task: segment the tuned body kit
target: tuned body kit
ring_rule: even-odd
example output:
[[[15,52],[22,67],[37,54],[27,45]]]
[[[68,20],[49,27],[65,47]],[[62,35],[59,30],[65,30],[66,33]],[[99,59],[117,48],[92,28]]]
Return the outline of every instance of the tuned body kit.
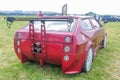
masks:
[[[17,18],[9,17],[7,18],[8,24],[9,28],[10,27],[10,23],[14,21],[29,21],[30,23],[17,31],[14,38],[14,47],[16,54],[22,63],[24,63],[31,60],[39,61],[41,66],[43,66],[45,62],[46,63],[61,65],[62,67],[62,72],[66,74],[72,74],[80,72],[81,72],[82,69],[84,72],[88,72],[90,70],[93,60],[94,55],[95,55],[98,48],[101,47],[105,48],[106,46],[106,34],[101,24],[91,17],[81,16],[53,16],[51,17],[30,18]]]

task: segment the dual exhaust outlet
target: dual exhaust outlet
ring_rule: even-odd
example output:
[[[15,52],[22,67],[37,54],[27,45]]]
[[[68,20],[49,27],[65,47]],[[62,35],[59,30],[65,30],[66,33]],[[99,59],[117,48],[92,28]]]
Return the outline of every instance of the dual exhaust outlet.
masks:
[[[40,43],[37,43],[33,44],[33,52],[36,53],[41,53],[42,52],[42,48]]]

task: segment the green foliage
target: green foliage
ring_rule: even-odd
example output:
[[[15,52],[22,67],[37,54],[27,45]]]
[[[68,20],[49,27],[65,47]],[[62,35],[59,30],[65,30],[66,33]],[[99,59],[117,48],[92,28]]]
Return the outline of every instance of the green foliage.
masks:
[[[35,62],[32,63],[28,62],[24,64],[21,64],[19,60],[14,51],[13,44],[13,40],[15,31],[28,22],[14,22],[11,28],[12,29],[7,28],[6,23],[4,20],[0,20],[0,80],[119,80],[120,78],[120,40],[120,23],[118,22],[113,23],[111,22],[104,25],[105,29],[107,33],[107,48],[105,49],[99,49],[96,56],[95,55],[94,63],[93,63],[91,71],[87,73],[80,73],[72,75],[67,75],[62,73],[61,68],[60,66],[53,65],[47,64],[43,67],[40,67],[39,63]]]

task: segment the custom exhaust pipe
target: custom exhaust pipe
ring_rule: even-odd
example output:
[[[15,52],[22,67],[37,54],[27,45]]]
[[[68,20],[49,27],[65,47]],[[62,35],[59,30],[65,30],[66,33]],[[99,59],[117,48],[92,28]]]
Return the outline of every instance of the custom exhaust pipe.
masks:
[[[41,48],[38,48],[33,50],[35,53],[41,53],[42,51],[42,49]]]
[[[40,46],[41,48],[40,43],[37,43],[33,44],[33,47],[36,48],[40,48]]]
[[[33,43],[33,48],[34,48],[33,52],[37,53],[41,53],[42,51],[42,49],[40,43],[35,43],[34,45]]]

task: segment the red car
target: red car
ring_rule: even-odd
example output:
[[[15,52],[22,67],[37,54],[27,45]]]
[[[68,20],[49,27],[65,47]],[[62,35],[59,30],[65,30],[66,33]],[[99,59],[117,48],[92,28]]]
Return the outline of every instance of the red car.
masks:
[[[45,62],[46,63],[61,65],[62,67],[62,72],[66,74],[72,74],[77,73],[82,71],[87,72],[90,70],[92,65],[93,59],[96,53],[97,49],[101,47],[104,48],[106,47],[106,34],[101,24],[96,20],[92,17],[82,16],[57,16],[45,17],[43,16],[39,18],[18,18],[8,17],[7,20],[9,22],[8,26],[10,27],[10,23],[11,23],[14,21],[29,21],[30,23],[22,28],[16,32],[14,39],[14,48],[17,55],[21,62],[24,63],[31,60],[38,61],[39,61],[41,66],[43,66]]]

